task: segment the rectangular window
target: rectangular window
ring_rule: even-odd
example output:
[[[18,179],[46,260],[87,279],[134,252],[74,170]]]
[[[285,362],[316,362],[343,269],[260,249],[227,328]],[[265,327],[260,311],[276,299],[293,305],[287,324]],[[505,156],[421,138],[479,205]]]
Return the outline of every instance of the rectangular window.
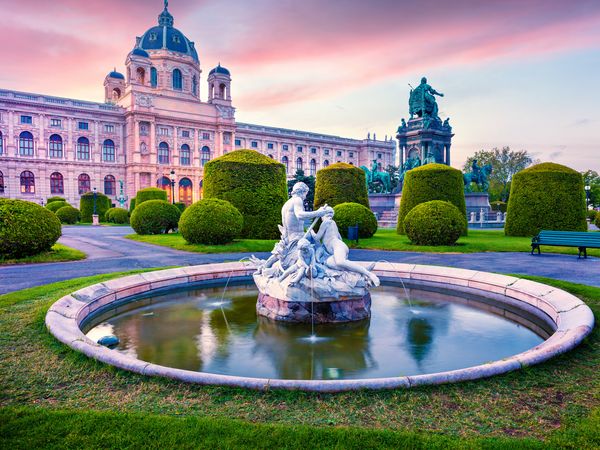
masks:
[[[342,156],[342,151],[338,150],[336,153],[337,156],[340,157]]]
[[[50,126],[53,127],[61,127],[61,119],[50,119]]]
[[[235,139],[235,145],[237,146],[241,146],[241,140],[239,139]]]
[[[311,150],[311,154],[315,154],[317,153],[317,149],[314,147],[312,147]]]
[[[382,153],[378,153],[377,156],[378,159],[381,159],[382,157]]]
[[[349,152],[349,156],[350,158],[354,157],[354,152]]]
[[[169,129],[164,127],[159,127],[159,135],[165,136],[169,136]]]
[[[267,143],[267,148],[270,149],[274,149],[274,144],[272,143]]]
[[[182,137],[185,138],[189,138],[190,136],[190,131],[186,130],[183,130],[181,133]]]
[[[327,156],[330,154],[330,150],[328,149],[324,149],[324,155]]]
[[[254,148],[258,148],[258,142],[256,141],[251,141],[251,147]]]
[[[78,129],[81,130],[89,130],[89,123],[87,122],[78,122]]]
[[[105,124],[104,127],[104,132],[109,133],[114,133],[115,131],[115,126],[111,124]]]
[[[284,144],[282,147],[283,150],[286,151],[290,148],[289,147],[287,144]]]
[[[141,136],[147,136],[149,133],[149,124],[146,122],[140,122],[139,128],[139,132]]]
[[[301,152],[299,153],[303,152],[303,146],[297,146],[297,152]]]
[[[210,133],[208,132],[203,132],[202,135],[202,139],[205,140],[210,140]]]
[[[20,117],[20,123],[23,124],[32,124],[32,116],[22,115]]]

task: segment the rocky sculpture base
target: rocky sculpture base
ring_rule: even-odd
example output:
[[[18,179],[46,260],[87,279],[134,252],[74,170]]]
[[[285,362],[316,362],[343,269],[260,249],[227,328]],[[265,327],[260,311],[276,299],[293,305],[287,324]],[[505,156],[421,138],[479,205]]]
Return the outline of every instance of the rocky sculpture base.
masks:
[[[310,323],[314,320],[315,324],[328,323],[341,323],[362,320],[370,317],[371,297],[369,292],[362,296],[358,296],[343,298],[333,298],[329,300],[322,300],[317,302],[305,301],[284,300],[272,297],[266,294],[260,293],[258,299],[256,308],[257,314],[275,320],[298,323]]]

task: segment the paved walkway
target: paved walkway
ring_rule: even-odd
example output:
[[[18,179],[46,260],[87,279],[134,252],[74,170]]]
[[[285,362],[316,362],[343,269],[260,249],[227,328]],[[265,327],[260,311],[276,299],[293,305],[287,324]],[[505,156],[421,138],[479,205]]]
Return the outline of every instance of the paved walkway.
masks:
[[[249,253],[207,254],[185,252],[129,240],[122,237],[133,232],[130,227],[103,227],[69,226],[63,228],[63,235],[59,242],[85,252],[88,256],[87,260],[59,263],[17,265],[0,267],[0,294],[31,287],[68,279],[104,273],[156,267],[190,265],[228,261],[236,261],[249,256]],[[545,254],[538,256],[532,256],[527,253],[502,253],[446,254],[368,250],[351,250],[351,259],[427,264],[458,267],[492,272],[526,274],[543,276],[592,285],[600,286],[600,258],[579,259],[573,255]]]

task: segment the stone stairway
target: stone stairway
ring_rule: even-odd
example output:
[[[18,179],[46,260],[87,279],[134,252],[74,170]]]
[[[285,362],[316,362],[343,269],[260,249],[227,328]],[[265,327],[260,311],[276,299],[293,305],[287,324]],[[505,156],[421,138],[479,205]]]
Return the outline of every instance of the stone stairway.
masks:
[[[378,221],[378,228],[396,228],[397,224],[398,214],[398,209],[390,209],[386,210],[379,214]]]

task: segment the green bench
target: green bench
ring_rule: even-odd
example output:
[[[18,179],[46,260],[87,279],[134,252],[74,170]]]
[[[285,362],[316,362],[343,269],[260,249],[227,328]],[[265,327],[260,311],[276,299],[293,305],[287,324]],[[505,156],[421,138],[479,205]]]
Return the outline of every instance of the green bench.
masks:
[[[587,248],[600,248],[600,233],[588,232],[554,231],[542,230],[538,235],[533,237],[531,245],[532,249],[531,252],[532,256],[537,248],[538,254],[541,254],[540,247],[542,245],[558,246],[573,247],[577,247],[579,252],[579,259],[583,253],[584,258],[587,258]]]

